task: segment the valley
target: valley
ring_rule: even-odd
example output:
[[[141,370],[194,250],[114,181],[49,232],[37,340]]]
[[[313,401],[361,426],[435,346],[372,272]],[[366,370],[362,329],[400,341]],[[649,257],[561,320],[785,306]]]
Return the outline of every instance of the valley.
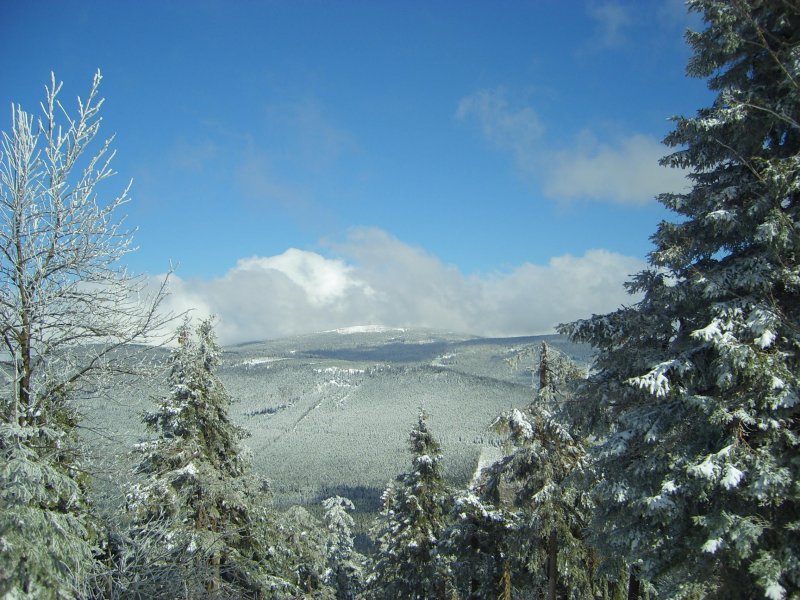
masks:
[[[258,475],[268,480],[276,506],[283,509],[293,504],[315,506],[326,497],[337,494],[352,498],[359,512],[371,513],[379,509],[382,490],[396,475],[409,469],[408,433],[421,409],[428,413],[430,426],[443,447],[443,469],[447,480],[464,487],[470,480],[481,456],[499,456],[498,439],[486,429],[501,411],[527,406],[532,396],[530,369],[536,358],[527,358],[514,370],[507,360],[526,348],[537,347],[544,339],[581,363],[589,362],[589,350],[555,335],[512,338],[484,338],[423,329],[385,329],[364,327],[225,347],[218,375],[233,398],[231,417],[251,434],[244,441]],[[129,382],[108,397],[87,403],[85,429],[96,450],[99,478],[119,479],[119,470],[130,464],[130,447],[147,437],[140,419],[143,410],[153,410],[154,400],[166,393],[162,377],[154,376],[145,381]],[[155,363],[166,364],[168,350],[153,350]]]

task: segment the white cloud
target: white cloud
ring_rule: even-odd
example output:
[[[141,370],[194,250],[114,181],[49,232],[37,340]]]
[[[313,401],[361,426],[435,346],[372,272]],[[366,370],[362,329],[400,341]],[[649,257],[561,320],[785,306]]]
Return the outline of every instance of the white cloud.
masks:
[[[212,280],[173,278],[167,307],[178,311],[194,306],[198,315],[217,314],[219,339],[225,344],[271,338],[359,325],[378,325],[390,327],[431,327],[484,335],[520,335],[552,332],[556,324],[612,310],[631,301],[621,284],[646,265],[640,260],[597,249],[578,257],[564,256],[552,259],[547,265],[525,264],[508,273],[465,275],[421,249],[406,244],[380,229],[357,229],[342,243],[331,247],[339,256],[331,259],[314,252],[292,249],[278,256],[249,258],[239,261],[225,276]]]
[[[659,159],[667,153],[665,147],[652,137],[639,134],[618,138],[614,143],[586,142],[570,150],[563,150],[553,155],[544,182],[545,192],[552,197],[570,199],[607,199],[619,203],[644,204],[649,202],[660,192],[681,191],[687,186],[687,180],[684,171],[662,167],[658,163]]]
[[[556,147],[548,142],[543,134],[545,129],[535,110],[528,106],[515,107],[509,104],[506,91],[502,88],[493,90],[482,90],[460,100],[455,116],[462,120],[470,118],[477,120],[486,139],[495,146],[512,154],[522,176],[539,180],[545,194],[552,198],[568,200],[575,199],[606,201],[627,204],[642,204],[650,202],[658,193],[683,191],[687,184],[684,172],[660,166],[657,161],[669,151],[654,137],[638,133],[618,136],[613,139],[601,142],[593,132],[585,130],[567,146]]]
[[[254,257],[240,260],[234,270],[258,277],[259,273],[274,271],[282,274],[304,291],[309,302],[313,305],[320,307],[331,304],[342,298],[351,286],[361,285],[351,277],[352,267],[347,266],[343,261],[327,259],[315,253],[290,249],[280,255],[272,257]]]
[[[218,158],[219,154],[219,149],[216,143],[209,139],[202,139],[190,141],[182,138],[176,142],[174,147],[168,157],[168,162],[177,168],[195,173],[200,172],[209,167],[210,164]]]

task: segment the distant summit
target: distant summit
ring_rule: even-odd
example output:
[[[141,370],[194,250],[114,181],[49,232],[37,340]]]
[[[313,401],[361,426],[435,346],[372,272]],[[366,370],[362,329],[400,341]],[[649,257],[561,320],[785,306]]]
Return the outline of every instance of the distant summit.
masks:
[[[329,333],[333,332],[344,335],[347,335],[359,333],[375,333],[398,332],[404,332],[407,330],[403,328],[390,327],[378,325],[357,325],[353,326],[335,329],[326,331],[325,333]]]

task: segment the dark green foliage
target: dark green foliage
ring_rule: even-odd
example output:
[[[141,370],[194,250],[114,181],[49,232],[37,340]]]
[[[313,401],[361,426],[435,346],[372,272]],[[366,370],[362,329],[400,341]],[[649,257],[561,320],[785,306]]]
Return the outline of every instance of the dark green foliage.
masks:
[[[586,535],[594,507],[590,492],[591,482],[597,478],[585,440],[570,432],[565,424],[574,422],[575,390],[586,375],[570,359],[546,344],[537,349],[526,348],[510,362],[515,365],[524,357],[533,355],[538,358],[538,368],[533,371],[539,383],[534,399],[524,411],[514,409],[498,418],[492,428],[508,436],[506,456],[482,471],[472,489],[456,497],[446,544],[455,586],[460,598],[511,597],[518,593],[523,597],[562,598],[620,598],[628,577],[613,561],[610,568],[601,569],[602,559],[588,541]]]
[[[653,237],[652,268],[633,278],[628,289],[644,297],[634,306],[562,327],[575,341],[589,342],[598,349],[595,371],[582,394],[600,437],[600,467],[606,478],[597,487],[600,509],[595,519],[596,539],[606,554],[624,557],[668,597],[767,597],[775,600],[800,595],[800,431],[797,424],[800,411],[800,234],[800,6],[795,0],[691,0],[688,5],[705,19],[707,29],[687,35],[694,52],[688,71],[693,76],[706,77],[717,98],[693,118],[679,117],[666,143],[678,149],[663,162],[690,169],[693,188],[685,194],[663,194],[659,200],[678,215],[675,221],[662,223]]]
[[[439,470],[441,454],[440,446],[428,429],[425,415],[421,414],[410,434],[410,446],[412,453],[412,471],[399,477],[386,491],[378,536],[378,547],[372,573],[368,582],[368,597],[373,598],[406,598],[414,600],[445,597],[448,579],[447,562],[440,549],[441,537],[446,525],[450,497]]]
[[[547,589],[551,572],[548,562],[551,553],[557,557],[557,579],[559,594],[574,598],[581,598],[591,594],[595,568],[593,552],[584,541],[584,531],[591,515],[592,503],[582,484],[589,466],[584,443],[570,435],[560,423],[537,412],[514,411],[508,418],[507,424],[516,443],[514,451],[487,471],[482,497],[514,514],[513,525],[510,529],[508,544],[513,549],[511,557],[515,579],[520,584],[539,591]]]
[[[585,483],[591,472],[591,465],[584,441],[569,432],[563,422],[568,421],[573,399],[572,390],[583,374],[566,356],[543,343],[539,351],[538,390],[533,401],[525,411],[513,410],[499,418],[494,425],[495,430],[508,434],[509,450],[507,456],[486,471],[480,490],[482,500],[500,508],[506,523],[504,544],[509,550],[507,560],[515,586],[530,589],[542,594],[549,589],[551,596],[557,591],[560,597],[581,598],[593,595],[596,581],[596,557],[584,538],[593,507]]]
[[[156,535],[161,539],[161,559],[152,561],[149,573],[153,578],[149,592],[152,596],[171,597],[183,588],[191,597],[252,598],[289,597],[307,583],[294,567],[300,556],[287,555],[283,529],[268,508],[268,501],[250,476],[239,446],[245,432],[230,422],[228,411],[231,399],[213,372],[219,361],[219,349],[214,339],[211,320],[200,322],[193,338],[186,322],[178,334],[178,347],[171,357],[170,394],[161,401],[157,411],[144,417],[148,427],[158,435],[155,439],[140,446],[143,457],[138,470],[143,479],[129,494],[129,506],[135,517],[132,536],[136,539]]]
[[[327,546],[330,540],[329,532],[323,524],[305,509],[299,506],[294,506],[282,513],[278,513],[275,518],[274,550],[277,551],[280,564],[286,565],[280,570],[292,573],[300,590],[309,597],[318,598],[335,598],[335,590],[324,585],[328,567]]]
[[[64,423],[21,425],[8,421],[0,423],[0,595],[17,598],[70,598],[86,594],[90,584],[89,579],[95,567],[93,557],[95,542],[92,520],[85,494],[86,477],[82,474],[78,449],[72,428]]]
[[[243,473],[244,463],[240,453],[239,442],[247,435],[245,431],[232,423],[228,414],[231,398],[214,372],[220,361],[220,350],[213,337],[212,322],[206,319],[198,327],[194,341],[186,322],[178,333],[179,349],[171,355],[170,394],[161,401],[157,411],[144,415],[144,421],[148,428],[160,435],[149,448],[141,447],[146,453],[140,468],[141,472],[159,472],[183,467],[195,460],[209,465],[224,477],[235,477]]]
[[[517,526],[516,513],[497,509],[494,505],[480,499],[473,492],[464,492],[456,497],[453,506],[452,524],[447,530],[444,546],[451,559],[451,567],[453,583],[461,599],[475,599],[495,597],[499,595],[506,567],[510,568],[511,554],[515,550],[513,534]]]

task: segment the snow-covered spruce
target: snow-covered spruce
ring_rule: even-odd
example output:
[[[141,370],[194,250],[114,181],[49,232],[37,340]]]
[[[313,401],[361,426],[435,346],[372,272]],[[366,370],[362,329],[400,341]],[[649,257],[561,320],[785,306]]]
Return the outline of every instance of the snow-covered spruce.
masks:
[[[518,512],[500,509],[487,500],[481,498],[471,491],[464,491],[457,494],[453,503],[450,525],[444,535],[443,547],[449,557],[453,583],[458,592],[458,597],[469,598],[487,598],[498,597],[504,576],[510,569]],[[512,576],[511,583],[519,589],[519,581]]]
[[[329,533],[327,548],[328,569],[326,573],[326,581],[336,592],[337,600],[352,600],[362,588],[364,579],[363,568],[364,557],[357,553],[354,549],[353,532],[354,522],[348,511],[354,510],[354,505],[349,499],[338,496],[333,496],[321,502],[325,510],[324,517]]]
[[[397,477],[396,481],[384,492],[384,504],[377,531],[378,548],[367,588],[367,597],[373,599],[385,599],[406,598],[410,600],[420,600],[445,597],[449,580],[447,561],[440,548],[441,538],[447,524],[446,517],[449,512],[450,497],[440,471],[441,449],[428,428],[425,414],[420,414],[417,425],[410,432],[413,471]]]
[[[778,0],[690,0],[689,7],[703,16],[707,29],[687,34],[694,53],[687,68],[690,75],[706,78],[717,99],[692,118],[678,117],[666,143],[676,149],[663,163],[691,170],[692,190],[658,197],[677,217],[658,226],[649,269],[636,275],[627,287],[644,298],[633,306],[560,327],[575,340],[592,343],[599,352],[583,398],[596,420],[603,480],[597,490],[601,502],[595,538],[607,554],[626,556],[666,597],[751,598],[783,599],[800,595],[800,434],[798,430],[800,355],[800,4]]]
[[[128,494],[128,507],[135,517],[130,534],[132,548],[141,539],[159,535],[161,543],[152,547],[157,552],[144,567],[139,566],[137,593],[153,597],[177,597],[187,592],[192,597],[241,597],[264,598],[294,597],[320,577],[301,580],[308,570],[299,568],[305,557],[287,542],[290,537],[270,510],[268,501],[253,479],[239,443],[246,433],[230,421],[228,411],[231,399],[214,373],[219,361],[219,350],[214,337],[211,319],[198,324],[194,337],[186,321],[178,333],[178,347],[171,355],[170,393],[161,400],[157,410],[144,416],[145,423],[157,436],[137,449],[142,455],[138,470],[141,480]]]
[[[496,420],[492,429],[509,437],[506,456],[486,470],[478,488],[481,503],[486,506],[489,515],[496,514],[494,519],[483,518],[485,538],[491,530],[506,539],[492,543],[503,549],[504,561],[508,568],[505,574],[497,565],[491,574],[495,581],[477,582],[488,589],[498,589],[503,575],[511,578],[514,587],[550,598],[561,597],[568,598],[605,597],[609,589],[608,579],[598,572],[599,558],[584,537],[593,509],[586,483],[593,474],[585,440],[570,432],[573,391],[584,375],[576,365],[560,352],[543,343],[538,350],[538,386],[533,402],[523,411],[513,409]],[[475,529],[477,515],[464,512]],[[498,518],[505,526],[498,527]],[[493,514],[491,507],[498,507]]]

